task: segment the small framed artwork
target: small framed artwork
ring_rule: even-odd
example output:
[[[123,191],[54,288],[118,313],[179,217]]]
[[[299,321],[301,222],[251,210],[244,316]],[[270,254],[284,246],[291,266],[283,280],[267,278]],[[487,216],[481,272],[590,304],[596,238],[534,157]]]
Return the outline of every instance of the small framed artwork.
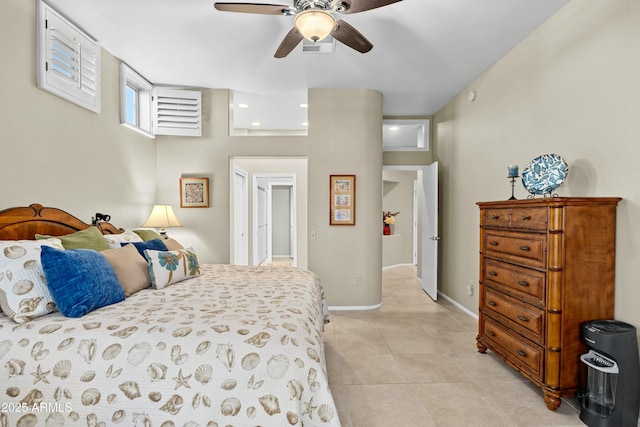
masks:
[[[187,177],[189,178],[180,177],[180,208],[209,208],[209,177]]]
[[[356,179],[355,175],[330,175],[330,225],[355,225]]]

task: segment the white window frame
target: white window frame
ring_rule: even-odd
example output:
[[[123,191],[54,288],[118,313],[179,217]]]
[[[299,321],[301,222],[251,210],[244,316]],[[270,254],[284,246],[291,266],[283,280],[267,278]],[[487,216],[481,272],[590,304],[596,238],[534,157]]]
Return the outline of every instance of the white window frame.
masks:
[[[125,63],[121,63],[120,70],[120,123],[124,126],[139,132],[148,137],[153,138],[157,135],[192,136],[200,137],[202,133],[201,128],[201,92],[170,87],[156,87]],[[135,89],[138,95],[134,113],[137,119],[137,124],[128,123],[127,118],[128,114],[127,91],[128,86]]]
[[[42,89],[96,113],[100,113],[100,58],[101,48],[98,42],[65,17],[43,1],[38,0],[37,7],[37,86]]]
[[[153,85],[125,63],[121,63],[120,68],[120,120],[121,124],[146,136],[151,138],[155,138],[152,128],[152,97]],[[132,124],[127,121],[128,110],[127,97],[127,86],[134,88],[137,92],[137,100],[134,113],[136,120],[136,124]]]

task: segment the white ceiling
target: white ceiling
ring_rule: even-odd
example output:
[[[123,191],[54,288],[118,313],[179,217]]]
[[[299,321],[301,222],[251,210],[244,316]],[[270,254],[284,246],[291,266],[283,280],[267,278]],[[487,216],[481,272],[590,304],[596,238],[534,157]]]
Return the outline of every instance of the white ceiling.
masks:
[[[370,52],[362,54],[338,43],[333,54],[301,53],[302,44],[285,58],[277,59],[272,56],[293,23],[293,17],[223,12],[213,9],[214,0],[46,0],[98,40],[106,50],[127,63],[154,84],[233,89],[235,102],[245,101],[250,106],[234,115],[248,127],[252,121],[259,121],[263,129],[300,128],[307,114],[298,104],[305,102],[307,88],[370,88],[384,93],[384,116],[432,116],[452,98],[565,4],[569,0],[406,0],[370,11],[337,16],[356,28],[375,45]],[[275,3],[291,6],[294,0],[249,0],[253,3]],[[256,108],[259,102],[267,107]]]

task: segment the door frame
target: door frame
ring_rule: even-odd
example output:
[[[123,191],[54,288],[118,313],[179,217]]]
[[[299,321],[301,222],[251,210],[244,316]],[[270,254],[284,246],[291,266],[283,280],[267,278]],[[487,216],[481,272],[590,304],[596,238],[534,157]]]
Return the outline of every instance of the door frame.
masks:
[[[257,211],[258,207],[257,198],[257,193],[258,181],[261,177],[267,179],[266,183],[267,193],[267,261],[271,263],[272,257],[272,222],[271,218],[272,202],[272,185],[291,186],[292,195],[291,202],[291,234],[294,244],[291,249],[291,255],[294,267],[298,266],[297,241],[297,195],[296,173],[253,173],[253,216],[254,220],[253,233],[253,241],[257,242]],[[254,258],[257,250],[257,246],[254,242]]]
[[[293,265],[297,267],[296,256],[295,258],[297,240],[296,238],[297,228],[296,224],[297,220],[296,209],[297,204],[295,188],[295,175],[293,175],[293,180],[290,182],[269,182],[269,192],[270,208],[268,215],[271,215],[273,211],[273,187],[288,187],[289,195],[290,233],[289,243],[290,247],[290,255],[293,260]],[[268,226],[269,236],[269,241],[273,243],[273,228]],[[273,247],[272,243],[269,247],[269,259],[272,260],[273,256],[272,251]],[[269,217],[268,223],[272,224],[273,220],[271,216]]]

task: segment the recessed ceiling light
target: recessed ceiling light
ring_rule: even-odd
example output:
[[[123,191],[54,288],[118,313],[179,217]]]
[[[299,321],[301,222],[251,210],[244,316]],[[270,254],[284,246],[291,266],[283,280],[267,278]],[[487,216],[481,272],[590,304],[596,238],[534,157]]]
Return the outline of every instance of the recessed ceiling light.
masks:
[[[238,104],[238,107],[241,108],[247,108],[249,107],[248,104],[244,103],[242,103]]]
[[[259,122],[252,122],[251,125],[254,126],[259,126],[262,124]]]
[[[391,131],[396,131],[400,128],[397,126],[392,126],[388,129]]]
[[[304,103],[302,103],[298,106],[300,106],[300,108],[308,108],[308,104]]]

